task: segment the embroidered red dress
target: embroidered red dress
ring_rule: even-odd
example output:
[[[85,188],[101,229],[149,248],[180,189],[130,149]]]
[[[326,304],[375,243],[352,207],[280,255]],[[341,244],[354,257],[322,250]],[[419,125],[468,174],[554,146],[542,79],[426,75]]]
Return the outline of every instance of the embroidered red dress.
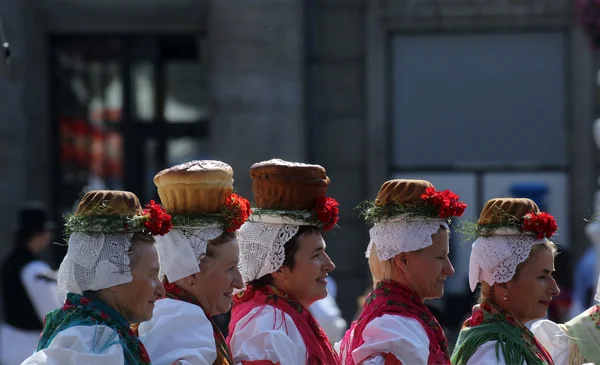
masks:
[[[395,281],[390,280],[377,283],[375,289],[367,298],[362,312],[358,320],[354,322],[342,340],[340,346],[340,352],[344,365],[357,365],[367,360],[377,357],[385,358],[385,365],[398,364],[408,365],[419,364],[450,364],[447,339],[439,323],[422,301],[411,289]],[[392,329],[396,324],[403,328]],[[385,316],[390,320],[384,321],[380,320]],[[372,326],[380,321],[382,325]],[[390,337],[387,343],[385,336]],[[414,329],[410,330],[411,325]]]
[[[249,286],[235,296],[229,328],[229,336],[227,341],[231,348],[234,355],[234,361],[247,365],[296,364],[299,360],[311,365],[337,365],[341,364],[340,360],[327,337],[313,316],[306,308],[282,291],[272,286],[266,286],[258,289]],[[255,325],[251,323],[261,316],[271,316],[270,327],[256,329],[257,336],[251,341],[265,341],[259,344],[265,348],[275,347],[270,353],[271,358],[258,358],[262,349],[251,353],[244,353],[248,338],[241,338],[246,335],[243,331],[245,327]],[[301,346],[306,349],[304,359],[287,357]],[[299,333],[302,344],[290,340],[288,336],[293,331]],[[264,342],[284,337],[288,345],[270,344]],[[277,355],[277,347],[283,353]],[[285,319],[291,317],[291,323]],[[297,348],[288,348],[292,346]]]

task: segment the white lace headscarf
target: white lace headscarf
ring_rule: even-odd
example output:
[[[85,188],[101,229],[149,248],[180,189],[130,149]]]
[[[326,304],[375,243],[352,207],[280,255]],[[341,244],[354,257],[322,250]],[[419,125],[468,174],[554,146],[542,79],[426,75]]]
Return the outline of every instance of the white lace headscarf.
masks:
[[[441,226],[449,231],[449,227],[446,221],[439,219],[417,219],[400,216],[395,218],[376,223],[370,230],[370,241],[366,251],[365,256],[369,259],[373,245],[375,247],[379,261],[386,261],[403,252],[413,252],[428,247],[432,245],[432,235],[436,234]]]
[[[92,233],[74,232],[69,236],[67,253],[60,266],[58,273],[57,294],[62,301],[68,293],[81,294],[85,291],[96,291],[131,282],[133,278],[131,273],[129,252],[132,242],[133,233]]]
[[[470,258],[469,271],[469,281],[471,290],[474,291],[478,283],[484,281],[491,286],[496,283],[505,283],[509,281],[514,277],[518,265],[524,262],[530,255],[533,246],[540,244],[544,244],[549,241],[545,239],[539,239],[532,235],[527,235],[514,229],[497,229],[492,236],[486,237],[479,237],[473,244]]]
[[[173,282],[201,271],[200,264],[201,259],[205,256],[207,249],[208,242],[220,236],[224,231],[223,225],[216,224],[214,225],[199,227],[174,227],[167,235],[154,237],[158,244],[158,250],[161,270],[160,277],[166,276],[169,282]]]
[[[267,215],[263,214],[259,215],[252,214],[249,218],[238,231],[238,240],[240,248],[240,258],[239,269],[245,284],[277,271],[281,268],[285,260],[285,252],[284,245],[289,241],[298,233],[300,226],[307,225],[313,225],[305,221],[290,218],[283,216]]]

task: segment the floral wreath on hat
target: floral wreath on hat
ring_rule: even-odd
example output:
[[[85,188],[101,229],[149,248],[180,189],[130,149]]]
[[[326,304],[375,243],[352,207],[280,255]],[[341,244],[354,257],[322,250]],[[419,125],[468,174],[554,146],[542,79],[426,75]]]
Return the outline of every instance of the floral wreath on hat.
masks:
[[[439,191],[432,187],[428,187],[421,197],[420,201],[416,202],[387,204],[382,206],[378,206],[368,201],[357,207],[362,210],[362,214],[368,223],[375,224],[402,216],[408,220],[427,219],[440,219],[449,222],[454,217],[461,217],[468,205],[459,201],[459,196],[450,190]]]
[[[182,215],[173,215],[173,225],[177,227],[200,227],[223,226],[225,231],[232,233],[239,229],[248,219],[252,212],[251,206],[248,200],[234,193],[230,193],[227,197],[224,204],[218,213],[210,214]]]
[[[315,206],[312,210],[282,210],[255,208],[252,213],[253,217],[252,221],[264,221],[261,217],[276,217],[280,219],[283,224],[298,224],[315,226],[327,232],[337,226],[339,219],[339,203],[333,198],[323,196],[317,199]]]
[[[74,232],[97,233],[132,233],[145,232],[154,236],[167,234],[173,226],[171,217],[160,204],[156,204],[152,199],[140,214],[132,215],[115,215],[107,214],[108,206],[102,204],[96,208],[93,212],[84,214],[69,214],[65,216],[65,234],[67,238]]]
[[[550,239],[559,228],[555,219],[551,214],[544,212],[535,212],[529,213],[521,218],[508,214],[496,206],[493,213],[494,217],[499,217],[499,223],[485,224],[480,224],[469,222],[465,222],[461,230],[468,238],[487,237],[503,234],[503,232],[514,233],[533,236],[538,239]]]

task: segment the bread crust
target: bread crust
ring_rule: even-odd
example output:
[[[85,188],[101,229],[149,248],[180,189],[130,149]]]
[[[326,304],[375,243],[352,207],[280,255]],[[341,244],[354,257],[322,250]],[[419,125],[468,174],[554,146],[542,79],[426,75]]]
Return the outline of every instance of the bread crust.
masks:
[[[323,166],[285,161],[278,158],[253,164],[250,169],[250,175],[253,181],[253,190],[255,203],[258,208],[267,209],[296,210],[310,210],[314,208],[318,198],[325,196],[330,180]]]
[[[530,213],[538,213],[540,212],[539,208],[535,202],[529,199],[523,198],[496,198],[487,201],[482,211],[478,220],[478,225],[500,224],[505,217],[504,215],[508,215],[520,220],[526,215]]]
[[[93,190],[95,191],[90,191],[84,195],[77,208],[76,215],[115,215],[132,216],[142,213],[142,207],[138,198],[134,193],[126,191],[106,190]]]
[[[160,171],[154,178],[155,185],[159,188],[175,184],[196,184],[200,183],[207,184],[229,184],[233,185],[233,170],[230,165],[220,161],[210,160],[195,160]]]
[[[233,170],[230,165],[220,161],[212,160],[195,160],[160,171],[154,178],[154,182],[157,187],[159,196],[164,207],[169,213],[183,215],[210,214],[217,213],[223,206],[228,195],[233,192]]]
[[[377,206],[384,206],[390,204],[401,204],[418,203],[422,201],[421,197],[423,193],[425,193],[426,189],[433,186],[429,181],[419,180],[393,179],[395,180],[390,180],[383,183],[379,191],[374,204]]]
[[[250,175],[253,179],[260,179],[278,182],[285,182],[291,184],[296,184],[322,186],[327,187],[330,181],[326,174],[326,170],[320,165],[315,165],[285,161],[280,159],[273,159],[253,164],[250,169]]]

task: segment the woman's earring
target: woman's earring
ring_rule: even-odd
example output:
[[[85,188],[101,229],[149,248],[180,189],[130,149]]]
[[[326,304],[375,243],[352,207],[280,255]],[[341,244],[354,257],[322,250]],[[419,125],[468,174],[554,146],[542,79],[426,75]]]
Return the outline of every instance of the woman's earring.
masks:
[[[505,292],[505,294],[503,298],[504,301],[508,300],[507,299],[507,292]]]

